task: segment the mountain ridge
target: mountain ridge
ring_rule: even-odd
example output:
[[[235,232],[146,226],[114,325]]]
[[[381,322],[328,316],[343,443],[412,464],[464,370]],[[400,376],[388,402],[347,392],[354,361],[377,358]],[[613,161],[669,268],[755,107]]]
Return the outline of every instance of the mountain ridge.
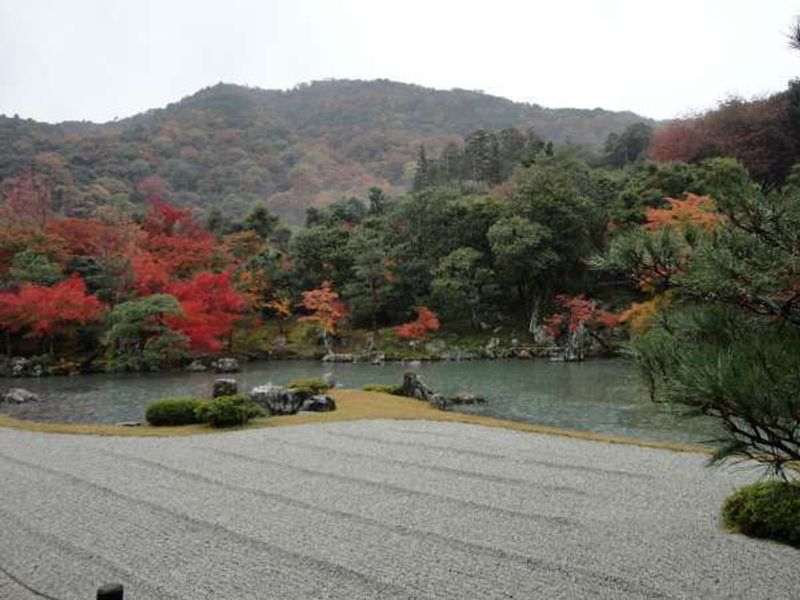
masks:
[[[55,161],[62,172],[62,184],[75,187],[67,197],[67,212],[82,213],[102,201],[92,200],[90,186],[100,186],[95,195],[110,195],[137,205],[147,193],[160,192],[178,203],[207,210],[213,206],[240,216],[254,203],[266,202],[270,209],[292,222],[300,222],[308,206],[320,206],[343,197],[362,196],[373,185],[397,194],[407,189],[420,144],[435,152],[450,142],[459,142],[474,129],[531,128],[538,136],[558,144],[572,143],[592,149],[600,148],[609,134],[638,122],[656,123],[629,111],[617,112],[601,109],[547,108],[470,90],[442,90],[382,79],[369,81],[338,79],[300,84],[289,90],[273,90],[223,83],[207,87],[166,106],[105,123],[70,121],[53,124],[18,118],[0,117],[0,178],[11,176],[27,165]]]

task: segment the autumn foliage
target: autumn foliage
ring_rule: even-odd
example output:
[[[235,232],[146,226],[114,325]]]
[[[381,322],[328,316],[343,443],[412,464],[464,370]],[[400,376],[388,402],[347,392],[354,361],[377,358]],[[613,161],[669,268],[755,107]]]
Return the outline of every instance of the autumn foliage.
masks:
[[[156,198],[150,200],[151,209],[142,226],[145,237],[141,245],[141,250],[149,254],[153,263],[160,265],[171,277],[185,277],[198,270],[211,268],[216,249],[214,237],[195,222],[189,209],[184,209],[172,206]]]
[[[7,227],[23,229],[31,229],[39,232],[43,231],[52,215],[51,204],[51,190],[42,176],[28,170],[20,175],[3,181],[3,194],[5,201],[0,208],[0,221]]]
[[[430,332],[438,330],[441,325],[435,313],[426,307],[423,306],[416,309],[417,313],[417,318],[413,321],[397,326],[394,330],[397,337],[404,340],[410,340],[423,341],[427,339]]]
[[[230,278],[227,273],[216,274],[208,272],[201,272],[188,281],[176,282],[167,287],[167,292],[179,300],[183,314],[179,316],[168,316],[165,320],[171,329],[185,334],[190,339],[192,350],[213,352],[223,348],[223,339],[231,334],[235,323],[241,319],[246,307],[243,297],[231,285]]]
[[[95,296],[87,294],[85,284],[79,276],[73,276],[50,287],[46,287],[30,284],[23,285],[17,292],[8,292],[0,294],[0,326],[14,333],[25,332],[34,339],[47,336],[68,335],[77,327],[101,320],[105,307]]]
[[[690,226],[696,226],[707,231],[716,227],[720,221],[720,215],[714,211],[715,206],[713,200],[707,196],[701,196],[689,193],[681,200],[670,198],[664,198],[669,207],[663,209],[655,208],[648,208],[646,212],[646,219],[645,228],[649,230],[656,230],[664,227],[681,229]]]
[[[302,293],[302,299],[300,305],[308,314],[299,318],[300,321],[314,321],[320,324],[325,333],[335,335],[339,327],[348,315],[348,309],[340,299],[338,293],[334,291],[331,282],[325,281],[319,288],[308,291]]]
[[[543,321],[548,334],[553,338],[557,338],[567,332],[573,333],[582,326],[591,327],[595,329],[605,329],[612,328],[618,325],[620,321],[619,315],[599,308],[596,302],[581,295],[577,296],[570,296],[561,294],[555,297],[555,303],[557,307],[557,311]]]
[[[718,108],[698,117],[677,121],[656,129],[652,137],[649,152],[650,157],[658,162],[693,162],[714,156],[727,156],[735,158],[743,163],[754,179],[771,185],[782,182],[796,160],[796,144],[792,130],[788,125],[789,101],[787,95],[777,95],[773,97],[749,102],[734,98],[722,103]]]

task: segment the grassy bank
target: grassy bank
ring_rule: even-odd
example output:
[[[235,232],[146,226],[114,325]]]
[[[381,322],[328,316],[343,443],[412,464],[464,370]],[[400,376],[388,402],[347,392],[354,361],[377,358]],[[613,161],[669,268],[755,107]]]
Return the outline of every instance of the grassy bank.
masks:
[[[358,390],[335,390],[331,392],[337,403],[337,410],[329,413],[300,413],[293,415],[255,419],[246,425],[235,430],[288,426],[301,424],[374,419],[423,420],[465,423],[525,432],[559,436],[577,439],[664,449],[683,452],[708,453],[703,447],[664,442],[652,442],[614,436],[549,427],[451,411],[445,412],[434,409],[424,402],[383,393]],[[220,433],[219,429],[213,429],[207,425],[190,425],[175,427],[153,427],[145,425],[136,427],[96,424],[47,423],[22,420],[0,413],[0,426],[47,433],[142,437],[162,437]]]

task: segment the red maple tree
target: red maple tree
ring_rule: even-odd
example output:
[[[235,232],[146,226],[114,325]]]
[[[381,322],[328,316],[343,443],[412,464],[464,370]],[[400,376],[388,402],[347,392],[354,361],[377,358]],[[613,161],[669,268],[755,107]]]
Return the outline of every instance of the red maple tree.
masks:
[[[223,348],[223,339],[228,337],[229,347],[234,324],[241,319],[247,307],[243,296],[232,287],[229,273],[200,272],[188,281],[175,282],[166,287],[166,292],[174,296],[179,300],[183,313],[179,316],[167,316],[165,320],[171,329],[182,332],[189,338],[192,349],[196,351],[217,351]]]
[[[556,312],[544,320],[544,324],[549,335],[555,339],[567,332],[574,333],[580,326],[588,326],[597,329],[616,327],[619,323],[619,316],[614,313],[598,308],[596,302],[581,295],[572,297],[564,294],[555,296],[555,302],[558,308]]]
[[[150,252],[154,259],[162,265],[171,277],[183,278],[210,267],[216,251],[215,237],[194,221],[190,210],[173,206],[154,197],[150,201],[151,209],[141,227],[147,236],[141,246],[143,250]]]
[[[0,327],[14,333],[27,331],[29,336],[34,338],[53,337],[60,335],[70,335],[76,327],[101,320],[106,305],[92,295],[87,295],[84,281],[77,274],[50,287],[28,284],[23,285],[17,292],[0,293]]]

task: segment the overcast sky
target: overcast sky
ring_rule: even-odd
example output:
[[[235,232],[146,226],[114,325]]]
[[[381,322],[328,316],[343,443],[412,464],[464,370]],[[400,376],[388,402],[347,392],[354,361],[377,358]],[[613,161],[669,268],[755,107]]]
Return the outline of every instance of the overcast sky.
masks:
[[[164,105],[220,81],[270,88],[289,88],[299,82],[325,78],[386,78],[443,89],[461,87],[552,107],[628,109],[650,117],[667,118],[707,108],[730,94],[751,96],[780,90],[800,72],[800,52],[789,51],[785,36],[800,4],[789,0],[484,0],[478,3],[467,0],[279,0],[0,0],[0,112],[53,122],[76,119],[104,121]]]

